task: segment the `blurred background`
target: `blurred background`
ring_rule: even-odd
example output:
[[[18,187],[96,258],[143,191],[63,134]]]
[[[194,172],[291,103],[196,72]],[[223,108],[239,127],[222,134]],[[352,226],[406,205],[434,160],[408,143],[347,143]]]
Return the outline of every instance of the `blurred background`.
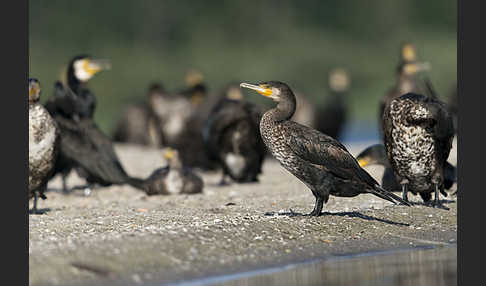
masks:
[[[456,87],[457,46],[456,41],[456,1],[447,0],[327,1],[317,0],[295,1],[290,0],[242,1],[190,1],[186,0],[154,1],[119,0],[115,1],[99,0],[67,1],[29,1],[29,76],[39,78],[43,89],[43,101],[52,95],[54,82],[59,79],[72,57],[79,54],[89,54],[95,57],[112,59],[112,70],[100,73],[88,84],[98,99],[95,120],[104,131],[110,135],[126,104],[144,98],[149,84],[155,81],[161,82],[169,91],[184,88],[184,75],[187,70],[196,69],[202,72],[211,92],[216,92],[230,81],[256,82],[274,80],[286,82],[290,87],[307,95],[317,105],[323,104],[328,94],[327,77],[330,69],[341,66],[349,71],[351,78],[349,122],[343,141],[360,132],[377,138],[377,116],[379,100],[396,81],[395,71],[399,58],[400,43],[411,40],[416,46],[419,60],[429,61],[432,67],[428,75],[442,100],[446,100]],[[265,98],[247,94],[251,101],[261,101]]]

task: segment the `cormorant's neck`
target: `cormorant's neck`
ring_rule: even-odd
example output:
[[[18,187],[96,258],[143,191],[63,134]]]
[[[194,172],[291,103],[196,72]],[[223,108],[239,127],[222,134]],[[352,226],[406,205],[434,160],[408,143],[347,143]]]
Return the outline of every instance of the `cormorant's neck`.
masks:
[[[71,90],[76,93],[80,87],[84,86],[84,83],[82,82],[75,76],[73,67],[71,67],[68,71],[67,75],[67,79],[68,85]]]
[[[272,115],[273,113],[273,119],[278,122],[288,120],[294,115],[296,108],[296,104],[295,97],[292,101],[291,99],[285,100],[281,100],[278,104],[273,110]]]

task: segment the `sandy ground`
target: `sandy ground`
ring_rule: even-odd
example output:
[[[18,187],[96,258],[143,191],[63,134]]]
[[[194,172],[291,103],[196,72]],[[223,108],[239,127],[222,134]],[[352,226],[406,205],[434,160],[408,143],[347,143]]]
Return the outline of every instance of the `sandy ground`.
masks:
[[[372,195],[362,195],[352,198],[332,197],[324,207],[325,215],[316,218],[301,216],[313,210],[314,198],[308,189],[273,160],[266,160],[259,184],[233,184],[222,187],[216,185],[220,178],[220,172],[202,174],[205,184],[204,194],[195,195],[149,196],[128,186],[116,186],[94,190],[88,198],[80,192],[70,195],[53,192],[47,193],[48,200],[39,201],[39,208],[47,211],[41,215],[29,215],[29,285],[113,285],[156,284],[277,265],[314,258],[377,250],[383,250],[426,245],[447,245],[457,243],[457,199],[451,195],[456,189],[455,185],[444,202],[451,210],[436,209],[419,204],[412,207],[394,205]],[[147,177],[154,168],[165,165],[160,150],[144,149],[136,146],[118,145],[117,151],[124,166],[131,175]],[[383,168],[372,166],[365,168],[380,182]],[[368,144],[347,146],[354,156]],[[69,179],[70,186],[83,182],[73,174]],[[457,156],[455,146],[448,161],[455,165]],[[60,179],[55,179],[48,188],[60,188]],[[420,203],[420,197],[409,194],[409,199]]]

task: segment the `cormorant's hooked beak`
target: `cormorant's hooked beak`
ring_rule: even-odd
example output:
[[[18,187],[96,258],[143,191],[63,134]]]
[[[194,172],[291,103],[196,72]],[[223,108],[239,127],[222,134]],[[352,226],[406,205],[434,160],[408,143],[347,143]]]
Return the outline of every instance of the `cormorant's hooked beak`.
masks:
[[[173,158],[175,153],[172,149],[168,148],[170,149],[165,150],[163,154],[163,156],[164,158],[169,160]]]
[[[111,68],[111,61],[107,59],[88,59],[87,61],[83,63],[83,68],[84,66],[85,71],[93,75],[98,72],[102,70],[110,70]]]
[[[262,95],[265,95],[263,96],[274,98],[272,97],[273,93],[272,89],[265,85],[255,85],[247,83],[242,83],[241,82],[240,87],[251,89],[256,91]]]
[[[359,160],[358,158],[358,162],[360,166],[360,167],[364,167],[368,165],[369,165],[369,160],[368,160],[365,158],[360,158]]]
[[[40,93],[40,88],[37,84],[33,84],[35,85],[29,86],[29,98],[31,98],[36,95]]]

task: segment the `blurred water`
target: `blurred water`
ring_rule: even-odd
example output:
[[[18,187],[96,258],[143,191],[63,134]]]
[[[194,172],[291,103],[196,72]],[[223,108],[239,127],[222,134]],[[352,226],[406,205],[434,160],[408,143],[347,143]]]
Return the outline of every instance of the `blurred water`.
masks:
[[[277,267],[229,275],[218,276],[186,282],[171,284],[182,286],[205,285],[237,286],[250,285],[262,285],[266,286],[281,285],[371,285],[377,286],[394,285],[402,286],[409,285],[457,285],[457,248],[453,246],[431,248],[427,247],[417,250],[397,250],[381,252],[375,252],[333,257],[302,263],[293,264],[281,267]]]

